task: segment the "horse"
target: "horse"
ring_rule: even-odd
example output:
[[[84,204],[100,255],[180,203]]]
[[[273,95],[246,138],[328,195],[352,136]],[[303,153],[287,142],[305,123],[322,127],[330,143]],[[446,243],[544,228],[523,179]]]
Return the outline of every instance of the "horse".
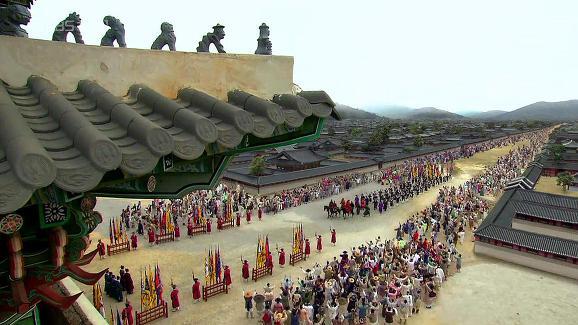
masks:
[[[331,207],[327,205],[323,208],[327,213],[327,218],[331,218],[336,217],[339,215],[339,210],[335,207]]]

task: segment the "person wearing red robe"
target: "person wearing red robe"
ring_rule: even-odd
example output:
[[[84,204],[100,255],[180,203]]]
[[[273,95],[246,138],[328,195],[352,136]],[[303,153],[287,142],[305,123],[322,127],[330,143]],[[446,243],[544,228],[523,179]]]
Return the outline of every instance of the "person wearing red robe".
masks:
[[[177,224],[175,224],[174,235],[176,240],[179,240],[180,238],[180,226]]]
[[[415,231],[413,234],[412,238],[414,242],[417,242],[419,238],[419,234],[418,231]]]
[[[191,222],[190,221],[187,225],[187,234],[189,237],[193,235],[193,226]]]
[[[127,294],[133,294],[134,290],[134,284],[130,273],[128,268],[126,268],[124,274],[122,274],[121,281],[123,287],[127,292]]]
[[[273,263],[273,257],[271,253],[269,253],[266,258],[265,264],[267,268],[271,269],[271,273],[272,272],[274,264]]]
[[[230,286],[232,283],[230,268],[229,269],[228,265],[225,265],[224,267],[223,280],[225,284],[225,285]]]
[[[258,208],[258,218],[261,222],[262,218],[262,214],[263,214],[262,208]]]
[[[125,304],[125,307],[122,311],[122,316],[125,325],[133,325],[134,323],[133,313],[133,309],[130,303],[130,302],[127,301]]]
[[[279,258],[278,262],[281,268],[283,268],[285,264],[286,260],[285,259],[285,253],[283,248],[281,248],[279,252]]]
[[[175,284],[172,285],[172,290],[170,294],[170,297],[173,311],[179,311],[180,309],[179,292]]]
[[[206,231],[207,233],[211,233],[211,220],[209,219],[207,219],[206,224]]]
[[[221,231],[223,226],[223,222],[221,217],[217,218],[217,227],[218,231]]]
[[[246,215],[246,219],[247,223],[250,223],[251,221],[251,212],[250,214],[249,210],[247,210]]]
[[[248,281],[250,275],[249,270],[249,264],[247,260],[245,260],[243,261],[242,270],[242,276],[245,281]]]
[[[138,246],[138,238],[134,232],[131,236],[131,242],[132,250],[136,250]]]
[[[237,227],[239,227],[241,223],[241,218],[240,214],[237,213],[236,218],[236,223]]]
[[[194,282],[192,288],[192,293],[193,299],[195,303],[201,300],[201,284],[198,280],[198,278],[193,278]]]
[[[317,251],[319,254],[322,250],[322,237],[323,236],[319,235],[317,237],[317,244],[316,249],[317,247]]]
[[[305,252],[304,252],[306,256],[309,255],[310,255],[310,244],[309,239],[305,239]]]
[[[155,233],[153,229],[151,228],[149,228],[148,235],[149,244],[152,246],[155,242]]]
[[[105,244],[99,238],[97,245],[99,257],[101,259],[105,258],[106,251],[105,250]]]
[[[335,229],[331,229],[331,242],[334,247],[336,243],[336,231]]]

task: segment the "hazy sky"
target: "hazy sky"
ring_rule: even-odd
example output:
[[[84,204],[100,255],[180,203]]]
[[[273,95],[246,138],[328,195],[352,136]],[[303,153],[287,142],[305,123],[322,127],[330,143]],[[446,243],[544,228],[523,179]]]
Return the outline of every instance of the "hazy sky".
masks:
[[[139,1],[134,0],[37,0],[32,9],[32,20],[27,28],[31,38],[50,39],[55,25],[74,10],[83,18],[81,28],[86,44],[98,44],[107,27],[101,22],[104,15],[114,15],[125,24],[127,47],[148,48],[159,32],[160,25],[164,20],[174,24],[178,51],[194,51],[200,38],[217,22],[225,25],[226,38],[222,42],[229,53],[254,53],[259,24],[266,22],[270,27],[274,54],[295,56],[294,81],[304,89],[311,90],[324,89],[335,101],[358,107],[370,107],[385,104],[397,104],[413,107],[434,106],[452,111],[502,109],[511,110],[536,101],[553,101],[578,98],[578,1],[485,0],[481,1],[447,0],[344,1],[302,0]]]

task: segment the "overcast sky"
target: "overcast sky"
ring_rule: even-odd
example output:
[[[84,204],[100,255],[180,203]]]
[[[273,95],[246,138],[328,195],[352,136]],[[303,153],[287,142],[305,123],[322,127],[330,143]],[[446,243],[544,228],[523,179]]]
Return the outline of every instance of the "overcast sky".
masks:
[[[226,38],[222,41],[228,53],[254,53],[259,24],[266,22],[270,27],[274,54],[295,56],[294,81],[304,89],[311,90],[324,89],[337,102],[364,108],[395,104],[413,107],[433,106],[456,112],[497,109],[511,110],[536,101],[554,101],[578,98],[578,1],[482,0],[477,1],[425,0],[366,1],[282,0],[159,1],[113,0],[37,0],[32,9],[32,20],[27,28],[31,38],[50,39],[55,25],[74,10],[82,17],[81,31],[87,44],[98,44],[107,27],[101,22],[104,15],[113,15],[125,23],[127,47],[148,48],[158,34],[163,21],[173,23],[177,39],[177,50],[194,51],[200,38],[217,22],[225,25]]]

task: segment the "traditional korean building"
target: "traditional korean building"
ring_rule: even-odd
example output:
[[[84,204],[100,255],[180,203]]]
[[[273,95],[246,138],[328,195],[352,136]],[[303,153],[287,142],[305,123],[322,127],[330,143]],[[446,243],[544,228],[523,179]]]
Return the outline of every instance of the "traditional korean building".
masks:
[[[316,168],[320,166],[321,162],[328,159],[327,157],[319,154],[309,149],[300,149],[296,150],[286,150],[268,159],[268,162],[275,165],[278,169],[289,171],[296,171],[313,168]]]
[[[527,168],[522,177],[512,180],[507,186],[502,196],[475,233],[475,252],[517,264],[573,278],[578,280],[578,199],[570,197],[534,191],[534,187],[542,172],[543,165],[539,163],[533,163]]]
[[[324,91],[293,92],[293,57],[278,56],[171,52],[94,46],[0,36],[0,233],[0,322],[38,324],[43,317],[38,306],[48,306],[54,310],[64,310],[73,305],[80,294],[69,296],[56,289],[62,279],[71,277],[85,284],[96,283],[105,272],[92,274],[81,269],[90,262],[97,251],[86,251],[90,243],[89,235],[102,220],[101,214],[94,210],[97,196],[144,198],[178,198],[195,189],[208,189],[216,185],[229,162],[238,154],[317,139],[327,116],[339,117],[330,98]]]

